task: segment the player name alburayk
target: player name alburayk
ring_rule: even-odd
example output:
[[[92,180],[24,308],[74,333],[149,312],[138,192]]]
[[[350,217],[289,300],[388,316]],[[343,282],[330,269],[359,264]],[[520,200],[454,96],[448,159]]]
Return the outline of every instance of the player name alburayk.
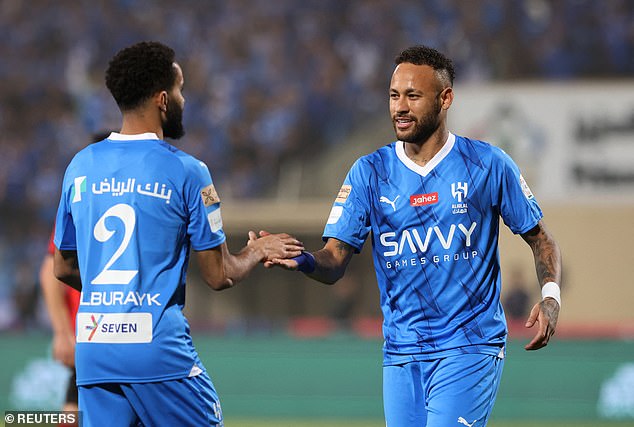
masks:
[[[160,306],[162,305],[158,300],[160,293],[153,293],[155,294],[146,293],[114,291],[105,291],[103,292],[93,291],[88,295],[82,294],[82,300],[80,301],[80,305],[89,306],[99,306],[103,305],[107,306],[116,305],[125,305],[130,304],[138,306],[146,305],[150,306],[155,305]],[[84,300],[87,296],[89,299]]]

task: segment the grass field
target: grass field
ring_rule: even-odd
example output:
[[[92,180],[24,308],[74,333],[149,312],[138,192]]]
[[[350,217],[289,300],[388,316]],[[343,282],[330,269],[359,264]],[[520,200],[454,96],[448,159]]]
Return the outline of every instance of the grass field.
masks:
[[[225,423],[225,427],[385,427],[385,423],[381,420],[352,421],[346,420],[325,420],[319,421],[297,420],[269,420],[265,421],[247,420],[235,420],[227,419]],[[487,427],[634,427],[634,421],[624,422],[592,421],[591,422],[575,421],[522,421],[511,420],[505,421],[490,422]]]
[[[225,427],[385,427],[384,421],[378,420],[355,421],[343,420],[330,420],[312,421],[296,419],[274,420],[272,419],[264,421],[254,420],[235,420],[227,419],[225,422]],[[490,422],[487,427],[634,427],[634,422],[620,422],[594,421],[590,422],[576,421],[514,421],[504,421]],[[2,421],[0,427],[9,427],[13,424],[5,425]],[[32,426],[37,427],[36,425],[30,424]]]
[[[383,427],[380,361],[380,342],[342,337],[318,340],[298,340],[283,336],[277,337],[221,338],[201,336],[197,341],[199,354],[212,369],[212,377],[221,397],[226,427]],[[600,340],[563,340],[537,356],[523,351],[523,341],[509,341],[505,371],[490,427],[634,427],[634,420],[610,422],[600,418],[601,389],[608,380],[613,382],[618,369],[633,361],[634,341]],[[57,390],[44,380],[47,376],[32,368],[45,359],[51,342],[48,336],[14,336],[0,335],[0,360],[4,361],[0,374],[0,407],[15,409],[45,407],[39,399],[48,398]],[[5,424],[0,420],[0,427],[10,427],[16,424]],[[29,384],[28,389],[15,384]]]

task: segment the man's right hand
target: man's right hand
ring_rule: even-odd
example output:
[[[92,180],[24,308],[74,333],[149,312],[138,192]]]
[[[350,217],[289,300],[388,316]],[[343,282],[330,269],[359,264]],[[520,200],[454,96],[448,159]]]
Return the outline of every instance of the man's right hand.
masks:
[[[304,249],[303,243],[294,237],[286,233],[272,234],[263,230],[259,232],[259,236],[253,231],[249,231],[249,239],[246,245],[256,250],[261,251],[263,255],[262,261],[267,268],[273,260],[287,260],[300,255]],[[294,260],[293,263],[297,264]]]

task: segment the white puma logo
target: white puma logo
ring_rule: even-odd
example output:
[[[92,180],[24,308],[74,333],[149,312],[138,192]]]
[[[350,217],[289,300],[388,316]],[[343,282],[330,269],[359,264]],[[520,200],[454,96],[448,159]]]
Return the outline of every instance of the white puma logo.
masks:
[[[380,197],[380,202],[383,202],[391,205],[392,206],[394,211],[396,211],[396,209],[395,205],[396,201],[400,196],[399,194],[393,201],[389,200],[387,197],[383,196]]]
[[[470,424],[462,417],[459,417],[457,421],[459,423],[464,425],[468,427],[472,427],[477,421],[477,419],[475,420]]]

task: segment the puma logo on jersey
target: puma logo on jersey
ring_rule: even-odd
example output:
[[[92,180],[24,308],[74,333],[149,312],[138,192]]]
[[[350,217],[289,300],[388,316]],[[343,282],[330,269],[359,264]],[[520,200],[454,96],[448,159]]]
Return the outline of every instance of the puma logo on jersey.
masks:
[[[464,425],[468,427],[472,427],[477,421],[477,419],[472,422],[473,423],[468,423],[463,417],[459,417],[457,421],[459,423]]]
[[[379,201],[385,203],[390,204],[395,212],[396,210],[396,209],[395,205],[396,201],[400,196],[399,194],[393,201],[389,200],[387,197],[383,196],[381,196]]]

